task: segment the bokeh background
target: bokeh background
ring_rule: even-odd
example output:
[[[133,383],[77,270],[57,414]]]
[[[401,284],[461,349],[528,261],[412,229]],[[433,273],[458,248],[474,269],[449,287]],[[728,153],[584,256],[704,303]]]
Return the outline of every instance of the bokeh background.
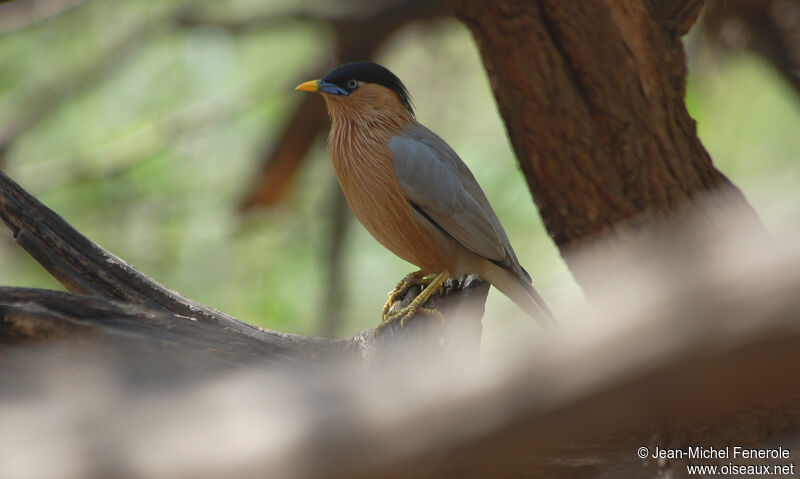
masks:
[[[318,66],[337,64],[336,30],[313,16],[354,17],[393,2],[228,0],[221,1],[153,0],[40,0],[0,4],[0,168],[93,240],[179,293],[257,325],[289,332],[348,336],[375,324],[387,293],[412,267],[382,248],[360,225],[335,213],[340,197],[321,134],[280,202],[268,208],[240,208],[261,166],[263,151],[279,141],[285,125],[306,94],[293,90],[298,83],[315,77]],[[531,272],[536,286],[554,309],[582,307],[583,297],[541,224],[509,144],[476,48],[466,29],[452,18],[408,22],[381,44],[374,59],[389,67],[406,83],[415,101],[418,119],[449,142],[472,169],[505,226],[522,264]],[[743,190],[771,230],[780,231],[788,211],[797,211],[800,180],[800,100],[797,82],[758,46],[765,36],[744,17],[708,12],[685,41],[689,60],[687,103],[704,143],[718,167]],[[60,285],[13,243],[10,233],[0,237],[0,284],[62,289]],[[511,302],[493,291],[487,305],[486,331],[491,334],[523,316]],[[775,7],[768,14],[800,31],[800,18]],[[337,231],[341,232],[337,263],[330,260]],[[338,301],[328,299],[331,278],[335,278]],[[761,3],[794,5],[791,1]],[[248,28],[231,27],[245,21]]]

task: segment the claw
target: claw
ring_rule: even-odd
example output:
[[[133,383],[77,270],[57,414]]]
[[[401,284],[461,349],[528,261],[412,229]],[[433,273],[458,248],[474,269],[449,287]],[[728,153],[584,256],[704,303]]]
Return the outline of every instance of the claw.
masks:
[[[422,284],[423,285],[427,285],[429,280],[425,281],[428,277],[424,275],[422,271],[420,270],[407,275],[402,279],[388,295],[388,299],[382,310],[381,317],[385,322],[386,317],[391,306],[397,299],[401,297],[413,286]]]
[[[409,275],[404,278],[389,295],[389,300],[384,307],[381,315],[382,321],[373,331],[373,335],[390,324],[396,321],[400,320],[400,326],[403,328],[407,320],[418,312],[439,316],[442,321],[446,320],[440,312],[430,308],[423,307],[425,303],[437,290],[443,296],[443,283],[448,276],[447,272],[435,275],[421,276],[421,271]],[[388,311],[394,300],[407,292],[409,288],[416,284],[427,284],[423,290],[408,306],[399,309],[390,313]]]

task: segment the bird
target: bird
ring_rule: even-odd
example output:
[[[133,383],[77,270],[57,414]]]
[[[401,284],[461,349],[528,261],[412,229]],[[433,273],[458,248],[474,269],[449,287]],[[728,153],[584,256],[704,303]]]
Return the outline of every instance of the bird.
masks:
[[[374,238],[393,253],[420,269],[403,278],[390,294],[381,314],[381,323],[374,332],[398,320],[401,326],[418,311],[434,314],[441,314],[424,306],[425,302],[439,290],[446,279],[472,273],[477,274],[508,297],[530,316],[548,323],[554,320],[552,312],[533,286],[528,272],[521,266],[502,225],[470,169],[444,140],[416,120],[410,93],[398,77],[385,67],[373,62],[360,61],[342,64],[318,79],[297,85],[296,90],[321,94],[326,104],[331,124],[328,142],[329,155],[347,203],[357,218]],[[404,308],[390,311],[390,304],[414,285],[423,285],[424,289]]]

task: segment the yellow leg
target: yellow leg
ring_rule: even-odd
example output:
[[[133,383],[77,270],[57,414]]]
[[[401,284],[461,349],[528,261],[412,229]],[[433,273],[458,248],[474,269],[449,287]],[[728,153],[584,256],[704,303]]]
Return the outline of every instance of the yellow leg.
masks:
[[[381,329],[398,320],[402,328],[406,320],[418,312],[422,312],[443,317],[438,311],[423,307],[426,301],[432,296],[434,292],[439,291],[441,295],[443,291],[443,283],[448,277],[448,273],[444,272],[436,275],[431,279],[427,277],[423,278],[416,278],[422,283],[427,282],[428,284],[418,296],[407,306],[392,312],[388,314],[388,307],[385,307],[382,317],[383,323],[373,330],[373,335]],[[403,279],[393,293],[401,288],[406,278]],[[393,301],[392,294],[390,294],[390,299],[389,304]],[[405,287],[406,291],[410,285]]]

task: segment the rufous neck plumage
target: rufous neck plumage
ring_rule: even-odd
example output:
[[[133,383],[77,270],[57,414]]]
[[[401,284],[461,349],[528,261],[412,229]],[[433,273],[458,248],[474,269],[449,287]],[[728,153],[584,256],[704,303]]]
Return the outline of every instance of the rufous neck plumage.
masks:
[[[344,129],[349,129],[363,130],[363,134],[377,133],[394,135],[416,121],[411,113],[403,106],[396,93],[380,85],[374,84],[364,84],[348,96],[323,95],[325,99],[331,119],[333,130]]]

